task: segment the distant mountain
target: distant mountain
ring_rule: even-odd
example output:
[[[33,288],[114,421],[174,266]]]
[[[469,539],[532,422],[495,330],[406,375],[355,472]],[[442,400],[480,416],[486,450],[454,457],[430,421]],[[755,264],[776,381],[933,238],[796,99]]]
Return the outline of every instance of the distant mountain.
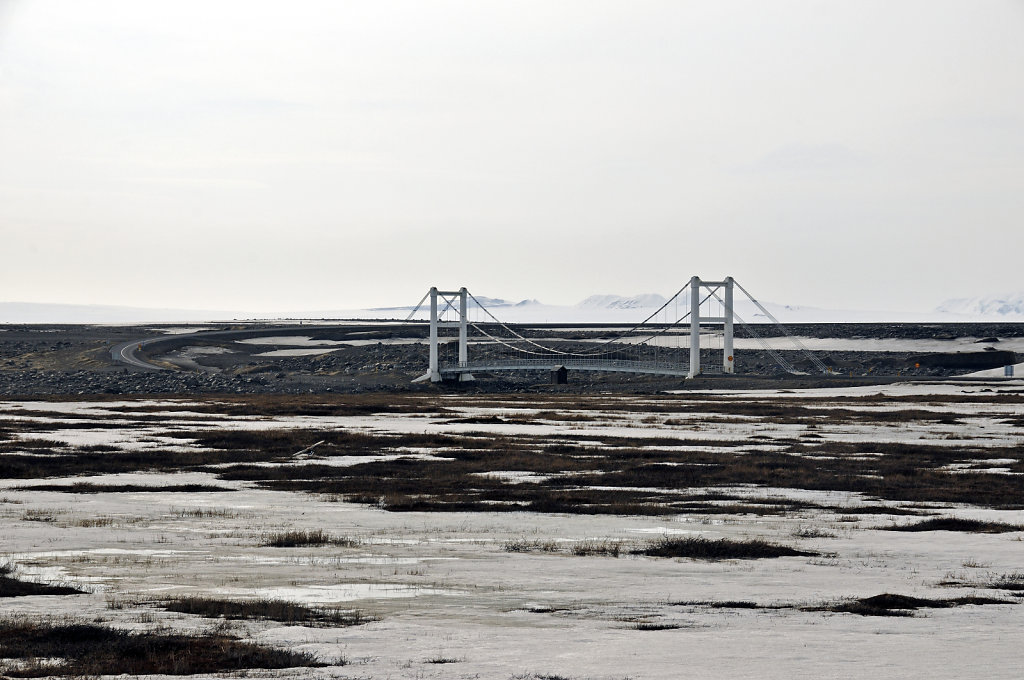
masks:
[[[511,301],[499,298],[491,298],[484,296],[476,296],[476,300],[483,306],[488,308],[518,306],[527,305],[532,303],[536,304],[536,300]],[[477,306],[472,296],[468,301],[468,306]]]
[[[936,312],[973,317],[984,317],[1002,319],[1024,317],[1024,292],[1011,293],[947,300],[936,308]]]
[[[612,295],[593,295],[578,303],[575,307],[586,309],[615,310],[629,310],[633,309],[658,308],[667,303],[667,299],[658,293],[648,293],[627,297]]]
[[[481,305],[489,309],[491,308],[520,307],[536,305],[540,305],[539,301],[526,299],[519,301],[511,301],[499,298],[494,298],[483,296],[476,296],[468,299],[467,303],[468,307],[473,308]],[[357,311],[374,313],[387,312],[394,312],[411,311],[412,307],[405,305],[401,306],[376,307]],[[319,311],[306,313],[316,315],[336,315],[340,313],[336,310],[327,312]],[[421,305],[429,309],[429,304],[426,297]]]

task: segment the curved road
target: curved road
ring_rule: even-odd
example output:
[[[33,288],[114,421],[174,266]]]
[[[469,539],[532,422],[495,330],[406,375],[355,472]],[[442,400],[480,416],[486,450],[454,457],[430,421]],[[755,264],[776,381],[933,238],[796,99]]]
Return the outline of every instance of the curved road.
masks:
[[[161,338],[150,338],[141,340],[134,340],[116,345],[111,350],[111,356],[113,360],[128,364],[133,367],[149,370],[170,370],[166,368],[149,363],[135,356],[135,352],[143,346]]]
[[[114,361],[126,364],[134,368],[163,371],[173,369],[151,363],[137,356],[136,351],[151,345],[183,346],[196,339],[220,338],[224,339],[269,336],[323,331],[328,330],[336,330],[342,327],[350,331],[367,330],[384,330],[391,326],[396,328],[409,329],[407,325],[390,321],[379,323],[370,322],[351,325],[346,324],[316,325],[293,325],[244,329],[222,330],[198,330],[193,332],[159,336],[119,343],[111,348],[111,356]]]

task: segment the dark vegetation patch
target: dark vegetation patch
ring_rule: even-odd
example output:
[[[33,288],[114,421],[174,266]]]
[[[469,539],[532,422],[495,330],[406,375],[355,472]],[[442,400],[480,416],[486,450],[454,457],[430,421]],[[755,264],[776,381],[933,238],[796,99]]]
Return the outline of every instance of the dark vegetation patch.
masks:
[[[650,622],[642,621],[634,624],[634,629],[641,631],[654,631],[673,630],[683,628],[684,626],[680,624],[674,623]]]
[[[315,395],[287,394],[224,394],[193,400],[168,399],[166,395],[148,395],[160,402],[119,405],[111,410],[132,418],[140,415],[184,412],[214,415],[270,417],[295,415],[314,416],[329,416],[370,415],[378,413],[416,413],[437,411],[436,396],[398,395],[390,393],[364,394],[340,394],[320,393]],[[33,397],[32,401],[63,402],[78,402],[83,400],[82,395],[51,395]],[[123,395],[88,394],[87,400],[101,404],[112,401],[124,402]],[[64,418],[66,413],[54,411],[19,409],[15,415],[39,415]],[[182,419],[182,415],[172,415],[176,421]]]
[[[17,423],[17,429],[23,432],[43,432],[58,428],[64,430],[74,430],[87,429],[91,430],[120,429],[125,427],[124,420],[129,419],[135,425],[156,425],[166,422],[168,415],[152,415],[141,411],[135,412],[129,410],[125,414],[115,413],[111,415],[99,415],[91,413],[70,413],[55,411],[21,409],[15,412],[18,416],[41,419],[12,421]],[[190,422],[200,426],[213,418],[203,416],[198,417],[182,414],[170,416],[177,422]],[[56,419],[58,423],[48,422]],[[95,445],[112,448],[105,445]],[[89,401],[93,401],[92,394]]]
[[[87,592],[67,585],[52,585],[20,580],[14,574],[14,566],[10,564],[0,564],[0,598],[7,597],[17,597],[35,595],[61,595],[82,594]]]
[[[246,670],[325,666],[311,654],[272,648],[238,640],[225,634],[215,633],[189,635],[160,632],[131,632],[93,624],[48,622],[9,619],[0,621],[0,657],[26,662],[4,668],[0,660],[0,669],[7,677],[39,677],[55,675],[87,676],[124,674],[131,675],[156,674],[189,675]],[[55,665],[44,661],[59,658]]]
[[[452,437],[433,435],[433,443],[445,447],[443,458],[408,458],[360,463],[345,467],[322,465],[288,466],[235,465],[218,471],[224,479],[255,481],[269,488],[329,494],[395,511],[526,511],[587,514],[780,514],[806,509],[823,509],[816,504],[784,498],[764,499],[732,495],[733,505],[717,502],[728,498],[692,494],[691,490],[740,485],[854,492],[891,501],[968,503],[1010,509],[1024,507],[1024,476],[981,473],[949,474],[946,465],[996,454],[979,448],[893,443],[790,443],[787,451],[767,451],[747,448],[680,450],[669,448],[687,440],[660,439],[654,449],[647,439],[604,441],[601,447],[559,442],[543,437]],[[516,470],[551,476],[531,483],[511,484],[485,474],[497,470]],[[842,509],[849,513],[918,514],[914,509],[862,507]],[[377,451],[388,450],[396,438],[381,437]]]
[[[646,547],[633,550],[633,554],[657,557],[703,559],[707,560],[775,558],[789,556],[818,556],[818,552],[804,551],[758,539],[746,541],[737,541],[729,539],[710,540],[698,537],[680,537],[664,536],[652,542]]]
[[[540,413],[515,416],[521,418],[533,416],[547,420],[592,420],[587,411],[628,414],[655,414],[669,419],[654,418],[651,422],[677,427],[682,431],[706,423],[727,423],[750,422],[754,419],[768,420],[774,423],[814,426],[847,423],[882,423],[933,422],[941,424],[954,424],[957,420],[956,414],[924,408],[890,408],[894,402],[919,404],[978,403],[1024,403],[1024,397],[1019,396],[999,399],[993,396],[955,395],[895,397],[829,398],[837,406],[823,407],[820,399],[793,397],[782,399],[747,397],[740,399],[727,395],[681,394],[676,396],[632,401],[622,400],[603,400],[599,397],[550,403],[552,408]],[[544,408],[543,401],[525,404],[520,402],[494,401],[473,406],[509,407],[515,405]],[[877,407],[871,409],[855,408],[859,405]]]
[[[320,442],[316,451],[318,455],[366,455],[379,453],[380,449],[401,446],[440,446],[443,440],[436,440],[432,435],[379,435],[338,430],[313,430],[301,428],[271,430],[216,430],[182,431],[176,435],[182,438],[193,439],[199,446],[209,449],[278,457],[292,455]]]
[[[728,600],[726,601],[685,601],[671,602],[671,606],[696,606],[720,609],[774,609],[785,608],[785,605],[761,605],[751,601]]]
[[[292,547],[332,545],[346,547],[354,547],[360,544],[359,540],[351,537],[336,537],[322,530],[295,530],[270,534],[265,536],[261,544],[266,547]]]
[[[0,453],[8,454],[8,453],[25,451],[45,455],[49,455],[55,453],[55,449],[59,450],[65,447],[64,442],[59,440],[52,440],[41,438],[27,438],[0,443]]]
[[[617,540],[586,540],[575,542],[571,544],[563,544],[555,541],[547,540],[543,541],[521,538],[508,541],[503,544],[503,550],[507,552],[522,553],[569,554],[575,556],[600,556],[619,557],[623,550],[622,542]]]
[[[44,491],[83,494],[108,493],[166,492],[196,493],[213,492],[230,492],[236,490],[232,488],[207,484],[188,484],[157,486],[130,484],[96,484],[85,482],[78,482],[68,485],[39,485],[14,487],[18,490],[27,491]]]
[[[183,597],[164,602],[158,605],[169,611],[195,615],[207,618],[221,618],[233,620],[268,620],[291,625],[330,627],[344,627],[361,625],[378,619],[358,610],[346,611],[308,607],[287,601],[268,599],[234,601],[199,597]]]
[[[494,415],[489,416],[482,416],[457,418],[444,421],[444,424],[508,424],[512,423],[519,424],[526,424],[535,422],[535,419],[524,417],[505,417]]]
[[[622,488],[639,484],[608,484],[590,474],[619,472],[623,466],[698,458],[687,465],[709,465],[708,454],[628,448],[610,449],[563,443],[550,444],[548,439],[527,437],[419,435],[364,437],[374,442],[367,445],[374,453],[410,446],[444,447],[443,459],[402,458],[362,463],[344,467],[316,464],[296,466],[235,465],[217,472],[225,479],[259,482],[268,488],[329,494],[395,511],[465,510],[496,511],[522,510],[592,514],[642,514],[647,515],[689,513],[716,514],[747,512],[758,514],[776,514],[816,506],[786,499],[757,499],[719,494],[697,496]],[[563,476],[536,483],[510,484],[485,474],[502,469]],[[719,453],[715,461],[722,465],[733,456]],[[731,507],[713,501],[730,499],[742,502]],[[230,445],[253,446],[257,442],[241,442],[236,436]],[[663,478],[653,484],[644,479],[643,486],[665,486]]]
[[[689,464],[669,465],[655,459],[636,460],[634,465],[598,476],[581,475],[569,480],[581,484],[600,484],[612,486],[659,486],[673,488],[698,488],[741,484],[802,489],[849,491],[884,499],[901,501],[970,503],[1011,509],[1021,507],[1024,496],[1024,476],[979,473],[951,474],[943,468],[951,464],[989,455],[992,449],[941,446],[913,443],[834,442],[826,444],[794,443],[785,452],[749,450],[738,455],[723,451],[689,452],[678,459]]]
[[[1012,601],[973,596],[945,599],[920,598],[902,595],[885,593],[880,595],[840,602],[818,607],[805,607],[803,611],[826,611],[840,613],[849,613],[865,616],[912,616],[914,611],[923,608],[947,608],[968,605],[1013,604]]]
[[[413,395],[376,394],[360,395],[334,395],[321,393],[312,397],[305,395],[264,394],[260,395],[228,395],[208,401],[192,402],[182,402],[169,408],[163,404],[151,405],[131,409],[135,411],[169,411],[179,410],[217,415],[240,416],[355,416],[385,413],[410,413],[437,412],[436,396],[420,397]]]
[[[820,509],[829,511],[845,515],[883,515],[906,516],[914,516],[925,514],[927,510],[920,508],[916,509],[907,507],[895,506],[873,505],[853,506],[821,505]]]
[[[531,540],[523,538],[509,540],[505,542],[502,547],[505,552],[518,553],[556,553],[560,551],[560,546],[556,541],[548,540],[543,541],[539,540]]]
[[[296,454],[319,442],[324,442],[316,448],[317,455],[370,455],[405,446],[441,447],[458,443],[465,448],[473,446],[473,439],[428,435],[379,435],[298,428],[264,431],[227,431],[223,430],[169,431],[166,436],[195,440],[202,447],[190,450],[122,450],[105,446],[69,447],[58,441],[38,439],[0,444],[0,478],[13,479],[42,478],[153,471],[161,472],[199,470],[226,464],[287,462]]]
[[[688,423],[699,426],[702,418],[760,423],[803,423],[809,428],[852,422],[946,421],[972,417],[918,408],[866,411],[854,407],[909,401],[920,403],[1024,403],[1024,394],[944,395],[908,400],[877,395],[834,399],[842,408],[823,408],[817,400],[795,397],[780,399],[693,395],[631,399],[597,396],[516,394],[473,397],[473,407],[539,409],[535,414],[494,414],[475,417],[480,424],[536,419],[569,421],[591,418],[593,412],[644,414],[666,423],[675,414],[685,416],[670,437],[615,437],[587,431],[585,444],[572,435],[511,437],[482,432],[456,435],[368,433],[326,429],[228,430],[173,430],[169,435],[196,441],[201,448],[183,451],[125,451],[110,447],[73,447],[44,439],[0,442],[0,477],[21,479],[141,471],[201,470],[279,490],[310,492],[396,511],[523,511],[584,514],[691,515],[741,514],[774,515],[811,510],[833,510],[850,514],[919,514],[918,510],[869,504],[858,508],[838,508],[785,498],[758,498],[714,492],[715,487],[746,486],[856,492],[869,498],[916,503],[965,503],[1008,509],[1024,508],[1024,475],[969,472],[951,475],[947,466],[1001,454],[997,447],[910,443],[830,442],[809,438],[704,440],[686,435]],[[389,395],[248,396],[121,409],[127,418],[150,411],[187,410],[238,416],[317,415],[356,415],[370,413],[415,413],[450,418],[433,396]],[[294,456],[319,442],[314,455],[321,457],[397,454],[411,447],[438,450],[439,457],[366,461],[349,466],[318,464],[289,465]],[[546,478],[515,484],[486,473],[504,470],[526,471]],[[1005,447],[1011,472],[1024,472],[1016,447]]]
[[[524,610],[530,613],[541,614],[568,614],[575,611],[575,607],[562,607],[540,606],[535,606]]]
[[[996,589],[1018,592],[1024,592],[1024,573],[1016,573],[1005,574],[987,583],[985,587]]]
[[[755,417],[778,424],[811,425],[822,425],[848,423],[899,423],[918,422],[948,424],[955,422],[948,413],[923,409],[866,410],[843,408],[826,408],[802,404],[797,400],[765,401],[722,401],[714,404],[713,409],[718,416],[736,416]]]
[[[173,451],[169,450],[125,451],[96,451],[85,449],[69,449],[63,447],[43,452],[21,453],[10,453],[0,456],[0,479],[23,479],[78,476],[150,471],[172,472],[200,469],[210,465],[245,462],[272,461],[279,457],[275,454],[228,451]]]
[[[1017,595],[1024,596],[1024,572],[1013,572],[990,578],[988,580],[973,582],[967,582],[956,580],[950,580],[942,581],[939,585],[950,587],[964,587],[979,588],[1008,591]]]
[[[922,395],[908,394],[900,395],[880,394],[870,395],[830,396],[827,402],[840,408],[823,408],[820,396],[805,397],[795,392],[783,399],[744,396],[741,401],[731,394],[685,393],[670,395],[647,395],[641,398],[619,398],[600,395],[570,395],[519,393],[499,395],[478,395],[472,403],[475,408],[530,408],[543,410],[546,418],[586,416],[588,412],[676,415],[688,417],[680,423],[692,422],[693,413],[714,417],[723,416],[832,417],[832,422],[840,422],[847,413],[856,413],[858,418],[875,416],[904,420],[908,410],[912,412],[911,420],[920,419],[928,420],[946,417],[950,414],[923,408],[929,406],[1004,404],[1024,404],[1024,392],[992,392]],[[896,409],[893,404],[910,404],[922,408]],[[870,411],[856,408],[864,406],[875,407]]]
[[[942,531],[953,531],[975,533],[1000,533],[1024,531],[1024,526],[992,521],[987,521],[946,517],[927,519],[917,523],[907,525],[887,527],[887,530],[909,532]]]
[[[794,604],[760,604],[750,601],[684,601],[670,603],[674,606],[695,606],[719,609],[794,610],[806,612],[824,612],[849,613],[864,616],[889,616],[900,617],[913,616],[916,610],[924,608],[948,608],[969,605],[1016,604],[1012,601],[992,598],[972,596],[944,599],[928,599],[887,593],[870,597],[855,599],[847,599],[822,605],[807,606]]]
[[[614,540],[588,540],[574,543],[570,550],[571,554],[575,556],[605,556],[618,558],[622,549],[622,542]]]
[[[838,536],[834,532],[823,529],[819,527],[801,527],[792,534],[796,537],[808,539],[819,538],[835,538]]]
[[[583,435],[589,443],[588,448],[593,452],[611,449],[644,451],[646,446],[648,451],[664,449],[663,453],[671,453],[671,447],[702,449],[710,447],[725,449],[749,447],[750,442],[741,438],[716,440],[685,437],[625,437],[617,435],[606,435],[597,430]],[[580,448],[576,442],[580,439],[580,435],[564,434],[550,434],[545,439],[552,442],[565,442],[568,447]]]

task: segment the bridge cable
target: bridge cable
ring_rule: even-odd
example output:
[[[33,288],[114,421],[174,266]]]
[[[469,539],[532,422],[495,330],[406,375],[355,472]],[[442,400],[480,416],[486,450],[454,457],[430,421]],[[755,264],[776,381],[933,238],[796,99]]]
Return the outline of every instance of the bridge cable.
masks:
[[[758,301],[740,284],[734,280],[734,284],[761,310],[804,355],[823,373],[831,373],[830,369],[809,350],[798,338],[791,334],[785,326],[780,322]]]
[[[733,315],[740,323],[772,358],[785,370],[789,373],[795,375],[806,375],[806,373],[797,369],[777,351],[768,344],[756,331],[751,325],[744,321],[740,315],[733,310]]]
[[[689,282],[661,306],[643,321],[614,337],[601,343],[594,348],[598,351],[576,352],[567,352],[543,345],[523,336],[498,319],[478,300],[470,292],[469,294],[480,309],[497,324],[513,335],[523,341],[549,353],[565,356],[585,357],[606,355],[623,351],[619,349],[600,351],[600,347],[605,347],[621,340],[642,327],[675,300],[689,287]],[[634,346],[640,346],[665,333],[690,316],[690,312],[687,313],[668,326],[638,342],[629,343]],[[501,343],[518,351],[533,354],[540,354],[522,349],[508,343]],[[712,295],[708,294],[701,303],[706,302]],[[480,329],[474,324],[474,328]],[[490,337],[494,337],[484,333]]]
[[[473,295],[467,291],[468,295],[477,305],[481,309],[497,324],[502,327],[510,333],[527,343],[535,346],[550,353],[559,354],[569,354],[540,344],[530,339],[526,338],[515,331],[499,320],[478,300]],[[519,350],[517,347],[516,350],[526,352],[526,350]],[[479,328],[475,323],[474,328]]]
[[[504,340],[489,333],[475,323],[470,323],[472,327],[491,340],[497,343],[505,346],[517,352],[527,354],[538,356],[551,356],[551,352],[538,352],[520,348],[511,343]]]
[[[597,348],[616,342],[626,336],[643,326],[663,310],[667,308],[669,304],[676,300],[683,292],[689,288],[689,281],[677,293],[668,299],[664,304],[642,321],[631,328],[623,332],[619,335],[610,339],[603,343],[597,345]],[[684,319],[689,313],[683,317]],[[680,320],[679,318],[676,323]]]
[[[475,323],[471,324],[474,328],[492,340],[515,351],[536,356],[544,356],[553,354],[562,356],[585,357],[604,356],[624,351],[620,348],[604,351],[570,352],[559,350],[546,346],[524,337],[499,320],[485,307],[473,298],[479,307],[492,319],[499,325],[520,339],[544,351],[540,352],[532,351],[515,346],[514,341],[509,342],[488,333]],[[647,336],[628,344],[635,348],[641,348],[652,340],[667,333],[691,316],[692,309],[672,323]],[[630,332],[640,329],[652,316],[644,322],[633,327],[628,331],[600,344],[599,348],[622,340]],[[717,298],[716,292],[722,287],[717,286],[700,301],[699,305],[704,304],[713,296]],[[673,298],[677,298],[690,285],[688,284],[662,306],[663,310]]]
[[[502,326],[513,335],[529,343],[558,354],[572,354],[540,345],[524,337],[499,320],[470,293],[469,294],[481,309],[496,323]],[[598,346],[603,346],[614,342],[641,327],[653,318],[663,309],[667,307],[670,302],[684,291],[689,285],[688,283],[674,296],[665,302],[662,306],[643,321],[631,328],[625,331],[618,336],[607,341]]]
[[[420,308],[429,296],[431,292],[428,290],[427,292],[406,318],[403,323],[407,323],[412,320],[412,317],[418,312]]]
[[[773,357],[780,366],[789,373],[795,375],[806,375],[806,372],[800,371],[787,360],[754,330],[753,326],[744,321],[739,315],[734,312],[734,316],[747,331],[769,355]]]
[[[642,346],[661,335],[663,335],[690,317],[693,310],[686,312],[686,313],[675,321],[665,326],[660,330],[653,333],[629,345]],[[619,350],[614,350],[607,352],[591,352],[578,354],[578,356],[593,356],[603,354],[611,353]],[[698,307],[708,301],[720,287],[717,287],[699,302]],[[598,347],[624,338],[625,334],[604,343]],[[642,326],[635,326],[634,330],[639,328]]]

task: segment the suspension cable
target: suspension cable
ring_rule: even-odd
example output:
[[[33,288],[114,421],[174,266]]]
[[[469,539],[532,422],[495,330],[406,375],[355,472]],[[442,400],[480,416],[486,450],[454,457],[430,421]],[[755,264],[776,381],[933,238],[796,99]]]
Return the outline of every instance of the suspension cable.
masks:
[[[606,355],[621,351],[621,348],[601,351],[601,348],[616,343],[642,327],[675,300],[689,287],[689,282],[643,321],[616,336],[597,345],[592,351],[582,352],[570,352],[556,349],[536,342],[523,336],[495,317],[493,313],[470,293],[469,295],[480,309],[497,324],[513,335],[521,340],[542,350],[547,353],[565,356],[589,357]],[[691,315],[691,310],[671,324],[654,333],[638,342],[628,343],[635,346],[642,345],[674,328]],[[538,354],[516,347],[509,343],[501,343],[525,353]],[[716,287],[712,292],[702,300],[700,304],[707,301],[718,287]]]
[[[509,332],[525,342],[535,346],[549,353],[567,355],[569,353],[549,348],[521,335],[496,318],[491,312],[470,293],[468,293],[475,303],[481,309],[497,324]],[[518,350],[522,352],[527,350]]]
[[[645,319],[631,328],[623,332],[618,336],[612,338],[604,343],[597,345],[600,347],[615,342],[640,328],[652,319],[663,310],[667,308],[669,304],[676,300],[690,286],[688,282],[662,305]]]
[[[740,284],[734,280],[734,283],[779,329],[822,373],[830,373],[829,368],[812,353],[798,338],[791,334],[785,326],[780,322],[758,301]]]
[[[430,294],[430,289],[427,292],[406,318],[403,323],[408,323],[412,318],[419,310]]]
[[[750,333],[765,351],[769,353],[781,367],[789,373],[796,375],[807,375],[797,369],[777,351],[768,344],[754,329],[751,325],[744,321],[740,315],[733,308],[733,317]]]
[[[505,340],[496,336],[492,335],[475,323],[470,323],[472,327],[491,340],[497,343],[507,347],[517,352],[538,356],[551,356],[551,352],[538,352],[520,348]]]
[[[674,328],[691,316],[693,310],[690,310],[677,320],[648,336],[633,343],[627,343],[634,345],[643,345]],[[715,288],[699,302],[698,308],[710,299],[721,286]],[[577,356],[592,356],[610,353],[610,352],[590,352],[577,354]],[[626,336],[623,334],[614,339],[597,346],[600,347],[612,342],[620,340]],[[640,328],[640,325],[634,327],[634,330]]]

